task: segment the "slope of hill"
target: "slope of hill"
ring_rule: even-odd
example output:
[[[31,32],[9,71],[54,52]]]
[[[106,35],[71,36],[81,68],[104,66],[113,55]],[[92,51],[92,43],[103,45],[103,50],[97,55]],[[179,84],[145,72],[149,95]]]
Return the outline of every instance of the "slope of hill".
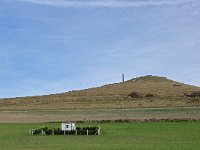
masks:
[[[200,106],[200,87],[189,85],[171,80],[164,77],[150,76],[139,77],[129,80],[123,83],[118,83],[107,85],[100,87],[83,90],[77,91],[73,91],[60,94],[55,94],[43,96],[24,97],[20,98],[4,99],[0,100],[0,110],[27,110],[50,109],[67,109],[102,108],[127,108],[150,107],[164,107],[187,106]]]

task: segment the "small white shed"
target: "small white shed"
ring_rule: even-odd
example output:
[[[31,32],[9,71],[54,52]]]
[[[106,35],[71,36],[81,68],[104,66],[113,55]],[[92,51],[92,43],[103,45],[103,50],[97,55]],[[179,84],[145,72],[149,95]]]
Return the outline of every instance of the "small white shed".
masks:
[[[76,128],[75,123],[69,122],[65,123],[61,123],[61,130],[64,131],[72,131],[76,130]]]

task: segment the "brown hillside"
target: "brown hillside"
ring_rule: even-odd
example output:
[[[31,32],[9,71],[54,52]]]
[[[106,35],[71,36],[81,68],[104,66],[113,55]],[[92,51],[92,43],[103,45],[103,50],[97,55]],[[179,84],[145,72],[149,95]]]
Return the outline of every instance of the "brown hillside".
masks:
[[[83,90],[77,91],[73,91],[65,93],[42,96],[29,97],[8,99],[4,99],[0,101],[0,110],[26,110],[49,109],[69,109],[92,108],[125,108],[148,107],[164,107],[187,106],[200,106],[200,87],[185,84],[168,79],[164,77],[150,76],[146,76],[142,77],[136,78],[130,80],[123,83],[118,83],[107,85],[100,87]]]

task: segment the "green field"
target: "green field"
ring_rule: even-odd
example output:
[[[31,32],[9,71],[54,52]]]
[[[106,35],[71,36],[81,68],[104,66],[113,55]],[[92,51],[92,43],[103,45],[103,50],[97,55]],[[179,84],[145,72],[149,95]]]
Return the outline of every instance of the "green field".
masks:
[[[113,149],[118,150],[122,149],[139,150],[150,150],[148,149],[157,150],[173,150],[200,150],[200,122],[158,122],[156,123],[91,123],[77,124],[77,126],[101,126],[101,131],[102,131],[100,136],[35,136],[29,136],[28,131],[30,129],[39,127],[43,125],[47,126],[51,128],[55,127],[59,127],[59,124],[22,124],[0,124],[0,150],[30,150],[34,149],[45,150],[64,150],[69,149],[76,150],[93,150],[98,149],[105,150],[109,150]]]
[[[200,119],[200,107],[175,107],[173,108],[148,108],[126,109],[89,109],[67,110],[41,110],[33,111],[35,110],[23,111],[0,111],[0,123],[27,123],[54,122],[58,122],[64,120],[72,120],[76,121],[83,120],[107,120],[128,119],[136,119],[140,120],[156,118],[157,119],[188,119],[186,118],[193,119]]]

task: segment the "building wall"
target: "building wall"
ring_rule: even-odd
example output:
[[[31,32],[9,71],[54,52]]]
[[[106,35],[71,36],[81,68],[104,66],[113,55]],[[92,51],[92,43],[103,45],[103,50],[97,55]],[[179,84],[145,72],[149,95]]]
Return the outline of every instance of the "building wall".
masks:
[[[75,123],[62,123],[61,125],[61,129],[64,131],[69,131],[76,130],[76,128]]]

